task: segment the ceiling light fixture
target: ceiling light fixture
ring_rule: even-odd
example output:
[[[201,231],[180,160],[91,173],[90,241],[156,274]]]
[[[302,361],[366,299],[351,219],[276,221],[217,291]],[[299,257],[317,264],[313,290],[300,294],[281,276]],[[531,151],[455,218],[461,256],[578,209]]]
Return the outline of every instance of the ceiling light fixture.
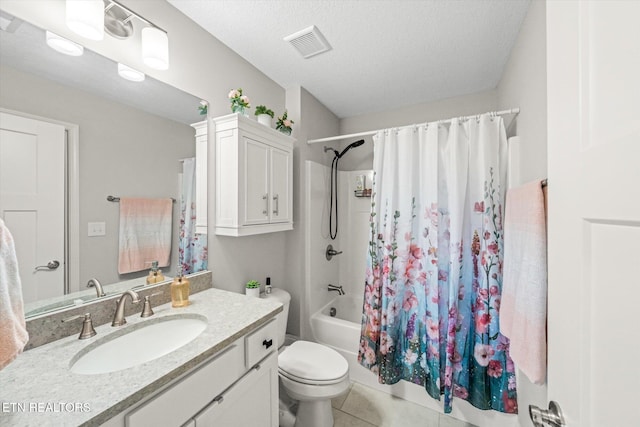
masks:
[[[48,46],[61,53],[72,56],[81,56],[83,53],[83,46],[49,31],[46,31],[46,42]]]
[[[126,39],[132,36],[133,32],[133,26],[131,21],[135,18],[146,25],[141,32],[141,45],[143,62],[149,67],[160,70],[167,70],[169,67],[169,58],[168,37],[167,32],[156,25],[130,9],[114,0],[104,0],[105,6],[105,31],[114,37],[121,39]]]
[[[145,74],[126,65],[118,62],[118,74],[123,78],[130,81],[137,82],[141,82],[145,80]]]
[[[150,67],[160,70],[165,70],[169,68],[168,45],[168,37],[166,32],[155,27],[145,27],[142,31],[142,52],[143,62]]]
[[[103,0],[66,0],[66,23],[67,27],[77,34],[85,38],[92,40],[102,40],[104,37],[104,5]]]
[[[94,40],[102,40],[105,32],[118,39],[128,39],[134,34],[133,20],[137,19],[145,25],[141,32],[142,61],[149,67],[160,70],[167,70],[169,66],[169,53],[167,32],[156,25],[115,0],[66,0],[66,22],[68,27],[76,33],[86,38]]]

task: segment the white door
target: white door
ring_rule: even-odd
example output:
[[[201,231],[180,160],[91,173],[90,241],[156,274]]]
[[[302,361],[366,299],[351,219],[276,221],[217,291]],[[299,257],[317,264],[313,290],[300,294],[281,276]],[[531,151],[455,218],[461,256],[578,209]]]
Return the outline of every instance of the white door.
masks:
[[[289,202],[292,189],[290,165],[292,164],[291,153],[275,148],[271,148],[270,163],[271,203],[271,222],[274,223],[291,221],[291,207]]]
[[[564,414],[566,425],[574,427],[627,427],[639,425],[638,404],[640,400],[640,331],[640,144],[640,1],[548,1],[547,6],[547,23],[549,202],[549,237],[548,398],[559,403]]]
[[[65,130],[63,126],[4,113],[0,113],[0,214],[14,237],[25,303],[64,294],[65,196]]]
[[[245,137],[245,163],[244,168],[245,192],[245,216],[244,225],[251,225],[268,223],[269,217],[268,211],[269,207],[269,195],[268,170],[269,166],[268,161],[269,147],[264,144]]]

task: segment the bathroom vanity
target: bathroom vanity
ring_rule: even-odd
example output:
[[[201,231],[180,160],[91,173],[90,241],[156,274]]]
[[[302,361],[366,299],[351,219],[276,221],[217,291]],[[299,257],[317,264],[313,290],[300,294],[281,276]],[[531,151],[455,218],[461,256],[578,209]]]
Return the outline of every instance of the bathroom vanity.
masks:
[[[282,305],[272,300],[255,298],[216,289],[210,289],[191,296],[191,305],[178,309],[166,304],[154,308],[155,316],[140,319],[139,314],[127,316],[127,325],[115,328],[107,324],[96,328],[97,336],[86,340],[78,340],[76,336],[64,338],[23,353],[0,373],[0,400],[3,406],[0,416],[0,425],[76,426],[83,425],[126,426],[146,426],[150,425],[187,426],[215,425],[243,425],[276,427],[278,423],[277,329],[275,315],[282,310]],[[73,373],[70,368],[79,358],[98,347],[132,331],[148,327],[151,322],[161,324],[171,318],[191,318],[206,319],[206,327],[195,339],[163,356],[128,368],[106,373],[83,374]],[[125,352],[118,352],[111,357],[127,357]]]

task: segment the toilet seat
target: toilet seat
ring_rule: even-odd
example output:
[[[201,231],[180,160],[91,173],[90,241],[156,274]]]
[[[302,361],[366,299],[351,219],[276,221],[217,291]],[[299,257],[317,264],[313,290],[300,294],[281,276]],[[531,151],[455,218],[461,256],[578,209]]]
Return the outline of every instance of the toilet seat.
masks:
[[[345,358],[336,351],[324,345],[306,341],[296,341],[279,354],[278,361],[279,374],[293,381],[304,384],[315,385],[330,385],[338,383],[348,377],[348,373],[349,365]]]

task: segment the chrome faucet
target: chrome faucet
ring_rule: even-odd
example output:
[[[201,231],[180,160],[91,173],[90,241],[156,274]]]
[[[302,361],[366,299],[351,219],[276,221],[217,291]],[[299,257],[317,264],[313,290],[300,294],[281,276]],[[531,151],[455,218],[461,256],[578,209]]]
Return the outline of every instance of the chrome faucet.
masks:
[[[337,286],[337,285],[328,284],[328,291],[337,291],[339,295],[345,295],[345,293],[341,285]]]
[[[96,292],[98,298],[106,296],[106,295],[103,290],[101,283],[96,278],[91,278],[88,282],[87,284],[87,288],[94,287],[95,287]]]
[[[117,306],[112,323],[112,327],[124,325],[126,321],[124,313],[124,309],[127,296],[131,297],[131,302],[137,305],[140,301],[139,295],[135,291],[131,290],[126,290],[122,295],[116,302]]]

